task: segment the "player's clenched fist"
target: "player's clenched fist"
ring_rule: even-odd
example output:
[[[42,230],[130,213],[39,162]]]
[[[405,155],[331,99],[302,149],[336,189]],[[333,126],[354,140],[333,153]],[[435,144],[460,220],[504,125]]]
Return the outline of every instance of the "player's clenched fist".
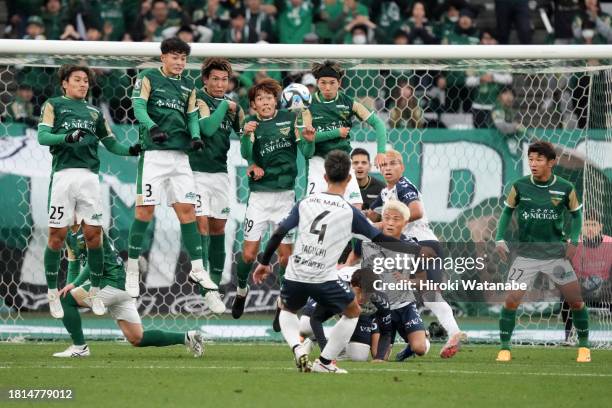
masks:
[[[78,143],[85,135],[85,131],[84,131],[80,129],[76,129],[71,133],[67,135],[66,134],[65,141],[67,143]]]
[[[244,125],[244,134],[247,135],[254,132],[256,129],[258,125],[258,122],[254,121],[250,121]]]
[[[313,142],[315,138],[315,128],[311,126],[307,126],[303,129],[302,133],[302,137],[309,142]]]
[[[153,142],[159,144],[164,142],[168,139],[168,135],[157,126],[153,126],[150,130],[150,135]]]
[[[271,273],[271,269],[270,265],[265,265],[259,264],[255,270],[253,274],[253,282],[256,284],[261,284],[270,274]]]
[[[255,164],[250,165],[247,170],[247,175],[255,180],[259,180],[260,179],[264,176],[265,172],[263,169]]]

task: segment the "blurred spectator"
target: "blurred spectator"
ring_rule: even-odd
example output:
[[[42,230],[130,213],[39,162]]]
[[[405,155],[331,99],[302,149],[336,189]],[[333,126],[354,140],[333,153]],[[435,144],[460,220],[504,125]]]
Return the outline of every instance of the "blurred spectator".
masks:
[[[41,15],[44,0],[7,0],[6,4],[8,16],[8,24],[5,31],[6,37],[16,39],[23,38],[24,35],[28,17],[34,15]]]
[[[229,11],[220,5],[219,0],[208,0],[203,14],[200,18],[200,13],[194,13],[194,20],[196,20],[196,25],[206,27],[212,30],[213,32],[212,42],[223,42],[224,30],[229,27]]]
[[[171,27],[178,27],[182,25],[186,22],[185,16],[182,14],[182,10],[177,2],[173,1],[169,4],[164,0],[154,0],[150,3],[146,0],[141,3],[141,13],[135,25],[135,29],[132,35],[135,41],[162,41],[164,38],[163,31]]]
[[[575,42],[581,44],[605,44],[612,40],[612,27],[611,29],[612,20],[610,16],[602,11],[598,0],[584,0],[584,8],[574,18],[572,28]]]
[[[88,28],[87,28],[85,40],[88,41],[98,41],[102,40],[102,34],[100,30],[96,27],[90,27]]]
[[[376,36],[377,43],[382,44],[388,44],[392,43],[394,34],[400,29],[402,22],[401,9],[407,9],[412,1],[402,0],[383,0],[373,3],[371,9],[371,13],[372,21],[377,25]]]
[[[27,20],[26,30],[26,34],[24,35],[23,39],[28,40],[45,40],[46,38],[44,34],[45,28],[41,17],[37,16],[30,16]]]
[[[213,35],[213,31],[205,26],[189,25],[184,25],[180,27],[172,27],[167,29],[163,31],[164,38],[170,38],[175,36],[188,43],[199,42],[208,43],[212,41]]]
[[[486,128],[493,127],[491,113],[495,105],[497,97],[501,89],[505,86],[511,85],[512,81],[512,75],[508,72],[485,72],[469,71],[466,76],[466,86],[475,89],[472,106],[473,124],[474,128]],[[494,45],[498,43],[491,34],[491,30],[483,30],[481,37],[481,45]]]
[[[428,89],[426,93],[428,101],[427,106],[427,111],[433,113],[432,117],[428,117],[428,127],[443,128],[445,127],[442,122],[441,117],[442,114],[451,111],[449,100],[447,97],[447,81],[445,76],[440,74],[434,80],[434,86]]]
[[[45,28],[45,35],[48,40],[59,40],[62,33],[67,22],[66,16],[62,9],[62,6],[60,0],[46,0],[42,14],[42,18]]]
[[[225,32],[222,42],[227,43],[254,43],[258,41],[257,34],[256,32],[251,30],[249,26],[246,24],[245,13],[242,9],[232,9],[230,12],[230,26]]]
[[[342,7],[342,11],[335,21],[330,23],[330,28],[336,33],[335,42],[350,44],[352,43],[352,37],[351,32],[353,27],[357,25],[365,25],[373,29],[377,26],[369,20],[369,11],[367,7],[355,0],[345,0]]]
[[[281,2],[283,6],[280,11],[278,21],[278,28],[279,42],[286,44],[297,44],[302,43],[305,35],[313,31],[313,12],[310,3],[303,0],[291,0],[287,3]]]
[[[32,101],[34,96],[32,88],[27,85],[19,85],[13,100],[7,105],[6,110],[5,120],[11,122],[23,123],[30,127],[34,127],[37,125],[38,119],[34,114],[34,105]]]
[[[514,108],[514,91],[509,86],[501,90],[497,98],[497,102],[491,115],[495,128],[506,137],[506,139],[509,149],[512,154],[517,154],[520,144],[521,139],[525,129],[520,123],[515,120],[516,116],[516,111]]]
[[[303,75],[301,80],[301,84],[306,86],[309,90],[311,94],[311,95],[315,93],[317,88],[317,82],[314,76],[310,73],[307,73]]]
[[[531,44],[532,40],[532,33],[529,6],[529,0],[495,0],[495,6],[498,34],[499,43],[504,44],[508,44],[512,25],[515,27],[519,40],[521,44]]]
[[[425,15],[425,8],[423,2],[414,2],[412,9],[411,16],[406,24],[402,25],[402,30],[409,34],[409,42],[412,44],[434,44],[438,42],[433,33],[433,29]]]
[[[76,31],[75,27],[71,24],[69,24],[65,27],[64,31],[60,37],[60,40],[64,40],[68,41],[75,40],[80,40],[81,38],[80,34]]]
[[[459,19],[460,11],[461,10],[468,7],[467,1],[461,0],[451,0],[446,2],[442,8],[444,11],[442,17],[438,23],[434,25],[434,33],[437,38],[442,39],[448,36],[449,33],[455,30],[455,28]]]
[[[548,10],[552,10],[554,34],[554,42],[557,44],[568,44],[573,40],[572,23],[574,18],[580,11],[580,0],[550,0]]]
[[[132,0],[104,0],[101,8],[100,9],[101,27],[104,34],[104,40],[109,41],[120,41],[126,30],[126,10],[131,6],[137,6],[138,3]]]
[[[322,0],[318,10],[316,10],[313,19],[315,26],[315,31],[318,36],[321,43],[328,44],[334,40],[335,36],[335,32],[330,27],[330,22],[336,22],[341,14],[342,12],[342,7],[341,0]]]
[[[272,19],[267,15],[262,6],[262,0],[245,0],[246,9],[245,10],[245,16],[246,22],[249,32],[254,33],[255,37],[255,42],[261,40],[269,42],[275,42],[276,40],[274,30],[274,24]]]
[[[424,127],[423,113],[418,100],[414,94],[414,90],[410,85],[408,81],[404,81],[399,84],[399,86],[392,90],[391,95],[396,105],[390,110],[389,126],[392,128],[420,128]]]
[[[400,30],[396,31],[396,32],[393,38],[393,44],[398,45],[405,45],[410,44],[410,38],[409,34],[404,31],[400,29]]]
[[[351,43],[359,45],[367,44],[370,42],[368,26],[362,24],[357,25],[353,25],[351,29]]]

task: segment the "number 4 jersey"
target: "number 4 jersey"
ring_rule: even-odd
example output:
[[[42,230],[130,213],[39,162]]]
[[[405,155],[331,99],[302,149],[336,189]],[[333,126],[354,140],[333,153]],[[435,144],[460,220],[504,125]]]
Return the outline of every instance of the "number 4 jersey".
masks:
[[[287,217],[280,223],[280,227],[288,231],[297,226],[298,237],[285,274],[285,279],[307,283],[320,283],[328,281],[337,280],[336,264],[347,243],[354,237],[367,241],[371,240],[382,232],[373,227],[362,213],[353,207],[341,196],[329,193],[314,193],[295,205]]]

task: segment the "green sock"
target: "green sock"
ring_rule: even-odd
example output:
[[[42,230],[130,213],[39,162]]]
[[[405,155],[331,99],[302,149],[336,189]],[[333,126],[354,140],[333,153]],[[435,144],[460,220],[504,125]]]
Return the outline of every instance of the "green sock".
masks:
[[[74,345],[86,345],[82,329],[82,325],[79,311],[78,310],[78,305],[72,294],[68,293],[65,298],[61,298],[61,302],[64,313],[62,320],[64,326],[70,335]]]
[[[279,275],[279,286],[282,286],[284,279],[285,272],[286,270],[286,266],[280,266]]]
[[[92,287],[100,287],[100,283],[102,278],[103,272],[103,256],[104,252],[102,246],[97,248],[88,248],[87,262],[90,269],[90,279]]]
[[[499,323],[501,344],[501,349],[506,350],[510,350],[510,344],[512,333],[514,329],[515,325],[516,314],[516,310],[506,309],[504,306],[501,311]]]
[[[147,347],[152,346],[161,347],[180,344],[185,344],[185,333],[163,331],[161,330],[148,330],[144,331],[142,339],[138,345],[138,347]]]
[[[205,269],[210,270],[208,263],[209,263],[209,254],[210,236],[208,235],[201,235],[202,255],[202,261]]]
[[[146,231],[150,222],[148,221],[142,221],[135,218],[130,228],[128,240],[128,257],[132,259],[137,259],[140,255],[142,249],[142,245]]]
[[[243,288],[247,287],[249,275],[252,269],[253,263],[246,263],[240,255],[238,259],[237,269],[237,273],[238,287]]]
[[[57,289],[58,271],[59,271],[61,251],[56,251],[52,249],[47,246],[44,253],[44,264],[45,274],[47,285],[49,289]]]
[[[73,282],[76,278],[78,275],[80,271],[80,262],[77,260],[69,260],[68,263],[68,269],[66,281],[67,284]]]
[[[209,271],[211,278],[218,285],[221,279],[224,267],[225,261],[225,234],[219,235],[210,235],[210,247],[209,251],[210,267]]]
[[[574,325],[576,329],[578,339],[578,343],[579,347],[589,347],[589,342],[588,338],[589,336],[588,311],[586,305],[582,309],[576,310],[571,310]]]
[[[191,260],[192,261],[202,259],[202,242],[201,237],[197,229],[196,221],[191,223],[181,224],[181,234],[185,248],[186,248]]]

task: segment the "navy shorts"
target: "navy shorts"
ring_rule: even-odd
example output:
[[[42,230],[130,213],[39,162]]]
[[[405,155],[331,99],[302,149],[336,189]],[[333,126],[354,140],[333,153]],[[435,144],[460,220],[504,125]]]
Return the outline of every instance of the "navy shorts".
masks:
[[[372,334],[378,332],[378,327],[375,321],[371,316],[361,315],[358,320],[355,330],[349,342],[355,342],[364,344],[371,345],[371,338]]]
[[[280,293],[283,304],[289,311],[297,311],[303,307],[307,302],[308,298],[312,298],[315,302],[326,310],[333,314],[338,314],[344,311],[349,304],[353,301],[355,295],[346,282],[340,280],[328,281],[320,283],[308,283],[293,281],[285,278],[281,287]]]
[[[424,241],[419,241],[419,245],[424,246],[431,248],[442,261],[441,264],[443,265],[438,265],[438,262],[432,262],[432,267],[426,270],[427,280],[432,281],[437,283],[441,283],[443,279],[444,272],[443,267],[444,257],[444,253],[443,249],[441,245],[438,241],[432,240],[422,240]]]
[[[413,302],[398,309],[391,310],[391,319],[393,335],[392,340],[394,340],[396,331],[408,343],[407,335],[415,331],[425,330],[424,324],[420,315],[416,307],[416,303]]]

